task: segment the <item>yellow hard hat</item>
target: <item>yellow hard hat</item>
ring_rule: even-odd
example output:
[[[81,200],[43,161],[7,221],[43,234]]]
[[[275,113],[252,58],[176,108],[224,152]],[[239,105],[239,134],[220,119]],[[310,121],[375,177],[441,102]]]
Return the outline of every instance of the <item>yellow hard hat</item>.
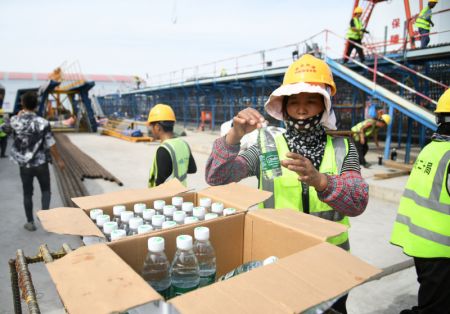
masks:
[[[149,123],[161,121],[173,121],[175,122],[176,120],[174,112],[170,106],[165,104],[157,104],[150,110],[147,122]]]
[[[4,113],[4,112],[3,108],[0,108],[0,115],[3,115]]]
[[[438,3],[438,0],[428,0],[429,3]]]
[[[362,7],[358,6],[354,9],[353,14],[362,14],[363,12],[363,11]]]
[[[389,125],[391,122],[391,116],[388,114],[383,114],[380,119],[386,123],[386,125]]]
[[[450,113],[450,89],[447,89],[441,96],[438,101],[437,107],[436,108],[435,113]]]

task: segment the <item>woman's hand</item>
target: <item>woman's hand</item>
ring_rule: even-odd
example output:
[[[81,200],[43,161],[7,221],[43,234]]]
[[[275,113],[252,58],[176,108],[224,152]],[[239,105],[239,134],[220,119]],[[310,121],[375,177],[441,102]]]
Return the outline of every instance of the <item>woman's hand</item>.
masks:
[[[297,173],[299,177],[298,176],[298,180],[307,184],[314,187],[318,191],[322,191],[326,189],[327,183],[327,178],[325,174],[319,172],[313,165],[309,159],[299,154],[290,152],[285,155],[291,159],[282,160],[281,165],[286,168]]]
[[[233,126],[226,136],[226,140],[227,144],[232,145],[239,144],[240,140],[244,135],[264,126],[264,124],[266,121],[262,115],[256,110],[252,108],[246,108],[238,113],[233,119]]]

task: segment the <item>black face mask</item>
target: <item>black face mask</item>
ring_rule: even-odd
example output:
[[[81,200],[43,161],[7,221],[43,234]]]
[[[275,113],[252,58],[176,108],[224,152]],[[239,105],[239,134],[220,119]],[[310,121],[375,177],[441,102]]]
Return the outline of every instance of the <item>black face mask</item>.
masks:
[[[285,121],[284,121],[286,129],[288,129],[293,128],[295,131],[300,132],[308,132],[319,125],[321,119],[323,114],[323,111],[318,114],[309,118],[303,119],[295,119],[288,115],[286,115]]]

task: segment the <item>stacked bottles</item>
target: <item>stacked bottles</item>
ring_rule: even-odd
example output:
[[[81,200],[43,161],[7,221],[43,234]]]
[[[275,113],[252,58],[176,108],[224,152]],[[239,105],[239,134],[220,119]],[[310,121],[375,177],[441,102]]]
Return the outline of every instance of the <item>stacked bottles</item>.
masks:
[[[211,199],[209,198],[203,197],[205,198],[200,198],[199,202],[199,206],[204,208],[206,212],[210,212],[211,210]]]
[[[105,223],[110,221],[110,216],[105,214],[101,214],[103,215],[97,215],[96,218],[96,223],[100,230],[103,231],[104,222]]]
[[[122,212],[126,211],[126,207],[123,205],[117,205],[113,207],[113,221],[115,221],[119,226],[121,222],[120,216],[121,217]]]
[[[224,207],[223,203],[216,202],[212,204],[211,208],[211,212],[217,214],[218,216],[222,216],[223,214]]]
[[[152,226],[147,224],[142,224],[144,225],[139,225],[137,232],[139,234],[147,233],[152,231],[153,230]]]
[[[154,208],[156,212],[156,214],[162,215],[163,213],[163,208],[165,205],[165,201],[163,200],[155,200],[154,203]]]
[[[200,282],[199,286],[202,287],[210,284],[215,282],[216,272],[216,258],[214,249],[211,244],[209,240],[209,234],[210,236],[209,228],[205,227],[196,227],[194,231],[195,242],[193,248],[194,253],[198,261],[199,267]]]
[[[176,197],[172,197],[172,205],[176,207],[176,210],[182,210],[183,198],[178,196],[174,196]]]
[[[103,210],[101,209],[93,209],[91,210],[90,211],[90,215],[91,221],[92,219],[95,223],[96,221],[97,216],[102,215],[103,215]]]
[[[177,246],[177,250],[173,261],[171,265],[172,291],[172,296],[178,296],[198,288],[200,282],[199,267],[197,259],[192,249],[193,248],[192,237],[188,235],[179,235],[176,240]]]
[[[193,217],[195,217],[199,220],[201,221],[204,220],[206,212],[205,208],[201,206],[198,206],[193,208]]]
[[[143,218],[143,212],[146,208],[146,204],[142,203],[137,203],[136,205],[135,203],[133,209],[136,217],[140,217]]]
[[[133,217],[129,219],[129,229],[127,235],[131,236],[132,235],[137,235],[138,233],[138,227],[142,225],[143,225],[143,219],[140,217]]]
[[[131,211],[123,211],[121,214],[121,224],[119,225],[119,229],[124,229],[127,235],[129,232],[129,223],[130,219],[134,217],[134,213]]]
[[[176,210],[176,207],[172,205],[165,205],[163,208],[163,215],[165,216],[165,220],[168,221],[172,221],[173,219],[173,214]]]
[[[118,225],[116,221],[112,221],[110,222],[105,222],[103,225],[103,232],[105,235],[107,240],[110,241],[111,241],[111,234],[113,231],[118,229]]]
[[[152,226],[154,230],[157,230],[162,228],[162,225],[165,220],[165,217],[163,215],[157,214],[152,217]]]
[[[182,205],[182,209],[185,213],[187,218],[188,217],[192,216],[192,213],[194,205],[192,202],[184,202]]]
[[[144,263],[142,274],[144,280],[148,282],[158,293],[166,299],[170,298],[170,288],[171,284],[170,267],[169,262],[164,252],[165,247],[165,243],[163,238],[159,237],[152,237],[148,239],[148,253]]]
[[[126,233],[125,230],[121,229],[117,229],[112,231],[110,237],[112,242],[113,241],[118,240],[126,237]]]
[[[149,225],[153,224],[152,223],[152,218],[156,213],[157,212],[153,209],[144,209],[143,214],[144,224]]]

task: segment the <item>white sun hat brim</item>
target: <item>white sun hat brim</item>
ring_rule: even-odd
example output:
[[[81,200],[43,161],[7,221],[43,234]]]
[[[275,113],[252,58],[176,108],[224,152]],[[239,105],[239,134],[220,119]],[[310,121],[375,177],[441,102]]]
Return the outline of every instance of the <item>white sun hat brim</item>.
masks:
[[[277,120],[284,121],[283,117],[282,106],[284,97],[301,93],[317,93],[323,95],[325,104],[325,110],[322,116],[321,123],[325,128],[332,130],[336,130],[336,117],[333,110],[332,110],[330,94],[330,88],[324,84],[313,84],[302,82],[293,84],[283,85],[273,91],[269,98],[265,104],[265,109],[267,113]]]

